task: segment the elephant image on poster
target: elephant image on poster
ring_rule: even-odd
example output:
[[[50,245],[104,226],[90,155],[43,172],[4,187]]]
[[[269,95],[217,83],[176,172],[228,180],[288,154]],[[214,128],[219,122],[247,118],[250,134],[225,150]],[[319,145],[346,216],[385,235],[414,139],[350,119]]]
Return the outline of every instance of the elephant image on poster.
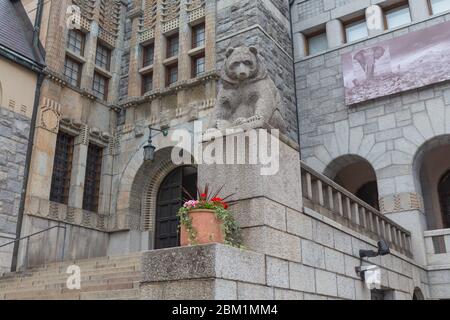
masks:
[[[366,76],[366,80],[371,80],[374,78],[376,62],[382,57],[383,57],[385,53],[385,49],[379,45],[375,47],[361,50],[354,55],[353,59],[357,61],[363,70]]]

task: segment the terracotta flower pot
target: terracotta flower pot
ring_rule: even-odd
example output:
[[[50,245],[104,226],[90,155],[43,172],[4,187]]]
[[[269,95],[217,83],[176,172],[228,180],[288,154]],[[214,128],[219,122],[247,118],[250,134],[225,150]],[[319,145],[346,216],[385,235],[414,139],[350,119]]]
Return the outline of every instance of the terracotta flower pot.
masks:
[[[225,236],[224,235],[221,227],[222,223],[216,216],[214,210],[199,209],[197,210],[192,210],[188,213],[192,220],[192,226],[197,234],[196,240],[196,244],[224,243]],[[186,246],[191,245],[188,232],[185,226],[182,224],[180,238],[181,246]]]

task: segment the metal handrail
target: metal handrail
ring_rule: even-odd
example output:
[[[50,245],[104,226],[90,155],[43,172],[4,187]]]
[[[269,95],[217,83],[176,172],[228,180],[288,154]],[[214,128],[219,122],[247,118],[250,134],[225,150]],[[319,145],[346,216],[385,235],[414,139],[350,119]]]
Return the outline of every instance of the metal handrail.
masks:
[[[26,239],[27,241],[26,254],[26,258],[28,261],[28,248],[29,240],[30,238],[35,236],[49,231],[57,228],[60,229],[64,229],[63,244],[61,257],[62,261],[64,260],[65,250],[66,235],[67,231],[67,226],[58,225],[57,226],[53,226],[35,233],[19,238],[16,239],[0,246],[0,248],[2,248],[15,243]]]

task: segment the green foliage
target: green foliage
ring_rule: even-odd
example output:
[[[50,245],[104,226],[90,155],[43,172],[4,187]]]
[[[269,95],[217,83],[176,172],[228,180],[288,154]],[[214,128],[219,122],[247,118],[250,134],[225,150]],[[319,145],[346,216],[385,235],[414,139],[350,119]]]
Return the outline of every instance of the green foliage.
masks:
[[[218,205],[212,202],[204,201],[194,208],[195,210],[200,209],[213,210],[218,220],[222,222],[221,227],[225,237],[225,244],[228,245],[239,248],[242,248],[242,240],[240,234],[240,229],[231,212],[223,207],[222,205]],[[196,239],[197,235],[197,231],[195,229],[192,225],[192,219],[189,214],[193,210],[182,206],[177,214],[180,219],[180,223],[186,228],[188,234],[189,240],[192,245],[196,245],[197,243]]]

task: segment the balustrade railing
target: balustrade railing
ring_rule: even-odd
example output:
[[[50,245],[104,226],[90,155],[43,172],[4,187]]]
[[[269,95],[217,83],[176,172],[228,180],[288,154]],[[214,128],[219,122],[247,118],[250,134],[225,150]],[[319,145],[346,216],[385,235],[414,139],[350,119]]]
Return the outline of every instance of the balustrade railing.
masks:
[[[353,230],[364,234],[377,241],[383,239],[387,241],[393,249],[406,255],[411,257],[411,236],[410,232],[400,226],[380,213],[380,212],[363,201],[330,179],[312,169],[306,164],[302,163],[302,177],[304,206],[330,218],[335,221],[348,227]]]

